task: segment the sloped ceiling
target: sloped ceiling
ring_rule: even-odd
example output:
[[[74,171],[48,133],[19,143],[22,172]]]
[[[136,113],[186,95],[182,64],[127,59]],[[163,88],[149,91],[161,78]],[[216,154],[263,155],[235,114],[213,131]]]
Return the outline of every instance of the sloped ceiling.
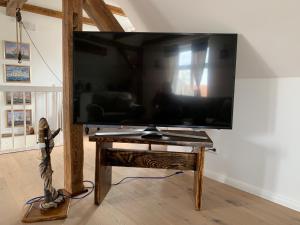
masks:
[[[300,1],[298,0],[254,0],[250,1],[232,0],[221,1],[219,0],[152,0],[115,0],[123,9],[127,14],[133,23],[137,31],[192,32],[231,32],[239,34],[238,49],[237,72],[237,76],[245,78],[294,77],[300,77]]]
[[[188,32],[213,32],[218,33],[225,32],[239,33],[238,47],[237,76],[245,78],[294,77],[300,77],[300,15],[299,11],[300,5],[300,0],[254,0],[250,1],[230,0],[223,1],[217,0],[112,0],[106,0],[107,3],[121,7],[128,16],[136,31]],[[61,0],[28,0],[28,3],[58,10],[61,10]],[[133,30],[129,21],[123,18],[117,18],[127,31]]]

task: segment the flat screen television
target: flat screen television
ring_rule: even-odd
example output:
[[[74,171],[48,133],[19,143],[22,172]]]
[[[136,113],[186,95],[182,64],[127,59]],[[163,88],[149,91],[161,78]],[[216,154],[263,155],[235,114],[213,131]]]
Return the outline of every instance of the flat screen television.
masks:
[[[74,32],[73,54],[73,121],[77,124],[144,126],[154,125],[160,127],[182,127],[228,129],[232,128],[235,79],[237,39],[237,34],[177,33],[148,33],[132,32],[128,33],[112,32]]]

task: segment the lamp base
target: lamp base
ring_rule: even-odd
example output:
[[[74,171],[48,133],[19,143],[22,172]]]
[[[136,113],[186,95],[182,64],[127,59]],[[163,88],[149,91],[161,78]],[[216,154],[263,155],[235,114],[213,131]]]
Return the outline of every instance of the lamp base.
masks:
[[[66,198],[64,202],[60,204],[57,208],[52,208],[48,210],[43,210],[39,208],[41,201],[38,201],[28,206],[22,220],[23,223],[30,223],[46,221],[59,220],[61,220],[67,218],[69,206],[70,204],[70,198]],[[64,189],[64,193],[66,196],[70,196],[69,195]]]

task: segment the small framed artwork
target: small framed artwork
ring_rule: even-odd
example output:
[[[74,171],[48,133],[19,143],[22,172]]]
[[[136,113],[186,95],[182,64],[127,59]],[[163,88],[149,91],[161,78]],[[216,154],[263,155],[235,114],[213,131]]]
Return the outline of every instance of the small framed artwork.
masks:
[[[18,60],[18,55],[17,46],[16,42],[8,41],[4,41],[4,57],[5,59]],[[30,44],[28,43],[22,43],[21,46],[22,59],[25,60],[29,61],[30,59]]]
[[[24,104],[24,99],[23,92],[13,92],[13,104],[16,105],[20,105]],[[12,95],[11,97],[12,92],[6,92],[5,94],[6,104],[9,105],[11,104],[11,101],[12,97],[11,99]],[[25,92],[25,104],[31,104],[31,92]]]
[[[24,110],[15,110],[14,109],[13,114],[11,110],[7,110],[7,114],[6,112],[7,118],[7,127],[12,127],[12,118],[14,118],[14,126],[24,126]],[[32,125],[32,111],[30,110],[26,110],[26,125]]]
[[[4,67],[5,73],[5,81],[8,82],[30,82],[30,66],[12,65],[5,65],[5,69]]]

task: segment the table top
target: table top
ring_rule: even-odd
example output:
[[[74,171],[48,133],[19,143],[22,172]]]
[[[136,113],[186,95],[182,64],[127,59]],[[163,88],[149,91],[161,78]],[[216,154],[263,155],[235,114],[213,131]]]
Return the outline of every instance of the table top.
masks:
[[[164,132],[178,134],[187,135],[191,135],[201,137],[203,137],[203,139],[199,139],[188,137],[169,136],[165,136],[160,139],[156,139],[143,138],[139,135],[119,135],[121,136],[115,135],[102,135],[98,133],[97,135],[95,134],[89,137],[89,141],[94,142],[112,142],[131,143],[146,144],[169,145],[187,146],[200,147],[213,147],[213,143],[209,136],[208,136],[206,132],[202,131],[197,131],[177,130],[162,130],[162,134]],[[122,130],[118,129],[120,130],[116,130],[116,132],[118,131],[122,132]]]

